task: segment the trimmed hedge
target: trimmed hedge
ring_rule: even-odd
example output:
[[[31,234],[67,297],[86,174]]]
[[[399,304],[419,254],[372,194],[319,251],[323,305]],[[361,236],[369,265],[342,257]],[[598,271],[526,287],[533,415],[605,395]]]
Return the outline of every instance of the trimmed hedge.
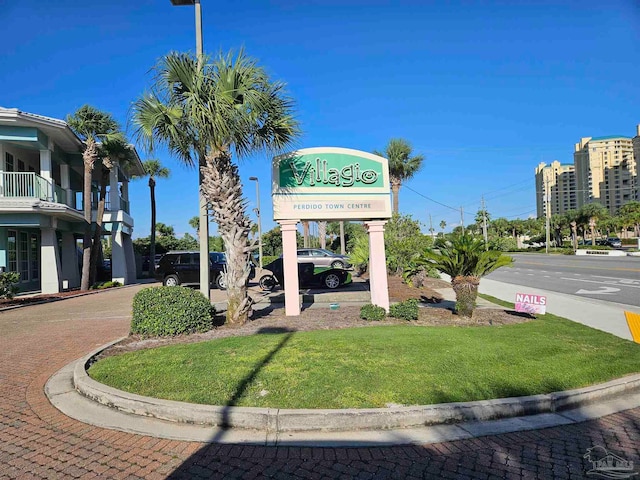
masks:
[[[162,286],[143,289],[134,296],[133,303],[133,315],[131,325],[131,334],[137,334],[145,336],[172,336],[189,333],[209,331],[213,326],[213,308],[209,301],[199,291],[184,287],[166,287]]]

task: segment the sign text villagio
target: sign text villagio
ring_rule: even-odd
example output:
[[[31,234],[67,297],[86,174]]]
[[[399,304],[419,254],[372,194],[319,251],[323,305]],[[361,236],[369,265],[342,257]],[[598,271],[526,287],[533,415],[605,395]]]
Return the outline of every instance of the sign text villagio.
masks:
[[[337,147],[323,147],[300,150],[274,158],[272,168],[272,191],[274,211],[274,220],[296,220],[385,219],[391,216],[388,164],[387,159],[365,152]]]

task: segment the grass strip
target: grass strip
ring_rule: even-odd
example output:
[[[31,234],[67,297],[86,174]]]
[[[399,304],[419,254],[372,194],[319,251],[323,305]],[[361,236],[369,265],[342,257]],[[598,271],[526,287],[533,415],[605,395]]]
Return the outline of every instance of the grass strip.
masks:
[[[640,371],[640,345],[547,313],[527,323],[504,326],[482,327],[427,327],[408,325],[267,334],[222,339],[194,344],[178,345],[133,352],[101,360],[91,367],[89,375],[98,381],[122,390],[152,397],[206,404],[290,408],[350,408],[383,407],[389,403],[411,405],[477,400],[544,393],[582,387]],[[509,304],[490,298],[497,303]]]

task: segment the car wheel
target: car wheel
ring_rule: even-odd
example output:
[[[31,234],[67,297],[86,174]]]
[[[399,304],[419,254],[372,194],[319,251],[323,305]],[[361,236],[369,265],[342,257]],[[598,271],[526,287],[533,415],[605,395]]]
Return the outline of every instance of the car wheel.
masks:
[[[163,285],[171,287],[180,285],[180,281],[177,275],[168,275],[168,276],[164,278]]]
[[[344,269],[345,266],[343,262],[341,261],[335,261],[331,263],[331,267],[333,268],[337,268]]]
[[[226,290],[227,286],[226,277],[222,272],[221,274],[219,274],[215,281],[215,284],[218,289],[222,290]]]
[[[324,279],[324,283],[327,288],[332,289],[338,288],[341,284],[340,279],[337,274],[333,273],[329,273],[331,274],[326,275]]]
[[[260,288],[265,291],[272,291],[275,287],[277,282],[276,281],[275,277],[272,275],[265,275],[260,278],[259,283]]]

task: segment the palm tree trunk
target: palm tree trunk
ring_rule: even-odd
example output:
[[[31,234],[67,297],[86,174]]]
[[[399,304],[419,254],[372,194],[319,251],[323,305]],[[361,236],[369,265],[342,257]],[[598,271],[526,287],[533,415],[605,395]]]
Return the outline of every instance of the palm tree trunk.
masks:
[[[456,296],[456,311],[460,316],[471,317],[476,306],[476,301],[478,293],[478,289],[480,281],[480,277],[470,276],[457,276],[452,279],[451,283]]]
[[[203,182],[202,187],[207,200],[212,207],[214,219],[218,225],[218,229],[225,246],[226,262],[227,302],[226,323],[236,325],[243,325],[249,318],[253,301],[248,295],[247,285],[250,272],[250,265],[249,258],[254,246],[249,243],[249,234],[251,227],[251,222],[246,212],[246,201],[242,194],[242,186],[237,166],[232,163],[230,154],[225,151],[218,151],[206,156],[206,165],[202,167],[203,171]]]
[[[81,286],[81,290],[88,290],[90,285],[91,242],[92,244],[91,227],[91,215],[92,211],[91,198],[91,187],[92,175],[95,161],[98,155],[97,146],[90,136],[86,142],[86,147],[83,153],[84,172],[83,185],[83,203],[84,215],[86,223],[83,241],[83,256]]]
[[[320,245],[320,248],[326,249],[326,236],[327,222],[325,221],[319,221],[318,224],[318,233]]]
[[[105,207],[107,183],[109,179],[109,170],[103,169],[100,187],[99,199],[97,209],[96,222],[91,249],[90,264],[90,278],[89,283],[92,284],[97,281],[97,266],[101,251],[101,240],[103,219]]]
[[[148,184],[150,189],[151,213],[151,228],[150,241],[149,262],[148,273],[149,277],[153,278],[155,274],[156,229],[156,211],[155,188],[155,179],[150,176]]]
[[[309,238],[310,236],[309,221],[305,220],[302,221],[303,231],[303,247],[305,248],[309,248]]]
[[[392,209],[393,213],[398,213],[399,211],[399,190],[401,185],[399,182],[395,181],[391,181],[392,203]]]

